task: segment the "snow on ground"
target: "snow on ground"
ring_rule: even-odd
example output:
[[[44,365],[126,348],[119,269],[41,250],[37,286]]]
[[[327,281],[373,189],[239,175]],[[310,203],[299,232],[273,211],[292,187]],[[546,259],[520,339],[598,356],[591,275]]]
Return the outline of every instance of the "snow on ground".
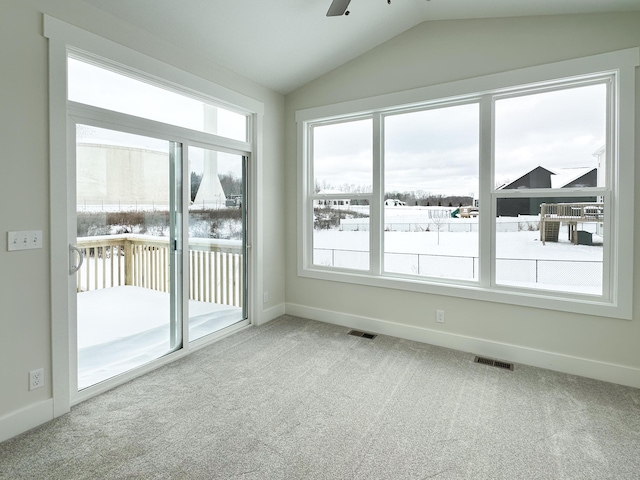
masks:
[[[169,294],[145,288],[130,286],[122,286],[79,293],[77,297],[78,321],[78,388],[82,389],[149,362],[171,351],[170,340],[170,311]],[[190,300],[189,305],[189,330],[190,340],[194,340],[243,320],[242,308]]]
[[[602,261],[602,239],[594,234],[594,243],[599,240],[600,244],[590,245],[575,245],[568,241],[566,231],[561,232],[559,242],[547,242],[543,245],[539,239],[540,231],[499,232],[496,236],[496,249],[498,258],[509,258]],[[385,252],[472,257],[478,257],[478,232],[450,232],[424,231],[422,232],[384,232]],[[369,251],[369,231],[314,230],[314,249],[323,249]]]
[[[505,285],[579,293],[602,294],[602,261],[603,257],[602,238],[593,234],[594,245],[575,245],[568,241],[566,226],[561,232],[559,242],[547,242],[543,245],[539,238],[539,231],[500,232],[496,234],[496,282]],[[385,272],[394,273],[471,280],[478,280],[478,246],[479,238],[477,232],[419,231],[388,231],[384,234]],[[364,270],[369,269],[369,231],[342,231],[336,230],[314,230],[314,264]]]

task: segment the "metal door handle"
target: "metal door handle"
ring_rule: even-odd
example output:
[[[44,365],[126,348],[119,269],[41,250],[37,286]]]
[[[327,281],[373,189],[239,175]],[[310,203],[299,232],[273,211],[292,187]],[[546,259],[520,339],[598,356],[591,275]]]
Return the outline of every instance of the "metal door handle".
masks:
[[[69,274],[72,275],[78,271],[81,267],[83,263],[84,259],[84,254],[80,249],[73,245],[69,243]],[[77,265],[75,264],[74,259],[75,255],[73,254],[77,254],[79,261]]]

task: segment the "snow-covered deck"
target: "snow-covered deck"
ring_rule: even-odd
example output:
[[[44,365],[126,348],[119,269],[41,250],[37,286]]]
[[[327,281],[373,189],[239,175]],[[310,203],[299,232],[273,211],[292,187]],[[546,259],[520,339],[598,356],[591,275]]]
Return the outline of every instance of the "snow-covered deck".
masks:
[[[170,302],[168,293],[135,286],[120,286],[79,293],[77,297],[78,321],[78,389],[82,389],[149,362],[170,352]],[[189,300],[189,336],[191,341],[232,325],[243,319],[242,308],[238,307],[194,300]]]
[[[85,260],[77,273],[78,311],[78,388],[82,389],[149,362],[170,352],[170,254],[168,237],[149,235],[121,234],[78,238],[78,246]],[[189,243],[188,257],[189,265],[189,339],[194,340],[243,320],[243,261],[241,241],[194,238]]]

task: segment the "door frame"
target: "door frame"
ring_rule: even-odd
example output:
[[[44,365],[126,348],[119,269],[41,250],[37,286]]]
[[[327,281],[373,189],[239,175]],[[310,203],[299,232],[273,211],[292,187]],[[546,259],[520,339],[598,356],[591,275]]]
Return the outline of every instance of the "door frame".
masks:
[[[49,40],[50,212],[51,302],[52,374],[53,418],[67,413],[73,405],[204,347],[246,326],[231,327],[221,335],[212,334],[184,346],[179,350],[137,369],[133,375],[124,374],[111,381],[102,382],[85,395],[75,395],[72,390],[77,383],[70,377],[71,361],[77,341],[72,335],[70,322],[75,321],[74,300],[75,290],[69,287],[76,277],[69,275],[68,240],[75,237],[75,225],[71,223],[68,208],[71,202],[75,203],[75,155],[70,155],[75,149],[75,135],[70,138],[68,125],[74,104],[67,101],[67,57],[69,51],[80,52],[87,56],[129,67],[133,71],[142,72],[150,78],[163,79],[167,85],[177,85],[247,114],[250,120],[248,140],[240,150],[249,153],[247,184],[249,195],[247,206],[247,288],[251,293],[247,306],[247,325],[260,324],[262,320],[263,270],[262,240],[263,236],[262,205],[262,142],[264,105],[260,102],[145,55],[49,16],[44,15],[44,34]],[[107,121],[115,112],[93,109],[100,112],[101,120]],[[220,137],[220,144],[238,146],[238,142]],[[210,134],[202,134],[203,143],[209,144]],[[183,275],[183,283],[189,279]]]
[[[242,157],[248,165],[251,161],[251,153],[247,150],[229,148],[229,144],[238,143],[237,147],[245,147],[244,142],[238,142],[226,139],[223,141],[227,146],[180,137],[186,130],[149,120],[69,102],[67,109],[68,146],[67,163],[69,175],[67,188],[68,194],[67,221],[70,225],[68,243],[77,244],[76,227],[77,223],[76,174],[76,124],[84,125],[173,142],[181,145],[182,155],[179,172],[175,170],[176,182],[185,185],[190,179],[189,160],[190,147],[204,148],[213,151],[231,153]],[[165,364],[187,354],[195,348],[207,345],[213,341],[250,324],[249,319],[244,319],[239,322],[218,332],[214,332],[192,342],[189,341],[189,325],[188,300],[190,268],[188,250],[189,242],[189,189],[181,188],[180,208],[181,220],[177,241],[179,246],[177,258],[182,259],[176,264],[178,283],[175,287],[181,296],[178,301],[182,308],[176,321],[182,319],[181,330],[181,346],[146,364],[115,376],[79,391],[74,387],[77,383],[78,368],[77,359],[77,296],[72,293],[77,291],[76,273],[68,276],[69,300],[69,349],[70,353],[69,374],[72,406],[140,375],[140,370],[145,372]],[[245,276],[244,289],[247,293],[245,298],[250,299],[251,282],[250,277]],[[251,257],[247,242],[244,247],[244,263],[248,264]],[[176,189],[176,184],[170,184],[170,189]],[[251,201],[251,194],[244,197]],[[197,136],[190,132],[189,137]],[[248,270],[243,265],[243,271]]]

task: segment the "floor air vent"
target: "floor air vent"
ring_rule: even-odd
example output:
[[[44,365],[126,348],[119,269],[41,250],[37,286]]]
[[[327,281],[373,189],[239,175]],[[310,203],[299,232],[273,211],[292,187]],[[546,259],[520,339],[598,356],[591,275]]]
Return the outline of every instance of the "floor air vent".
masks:
[[[347,333],[350,335],[360,337],[368,339],[372,339],[376,338],[377,335],[363,332],[355,330],[352,330]]]
[[[495,360],[489,358],[476,356],[473,362],[477,363],[496,367],[513,371],[514,367],[515,366],[511,363]]]

